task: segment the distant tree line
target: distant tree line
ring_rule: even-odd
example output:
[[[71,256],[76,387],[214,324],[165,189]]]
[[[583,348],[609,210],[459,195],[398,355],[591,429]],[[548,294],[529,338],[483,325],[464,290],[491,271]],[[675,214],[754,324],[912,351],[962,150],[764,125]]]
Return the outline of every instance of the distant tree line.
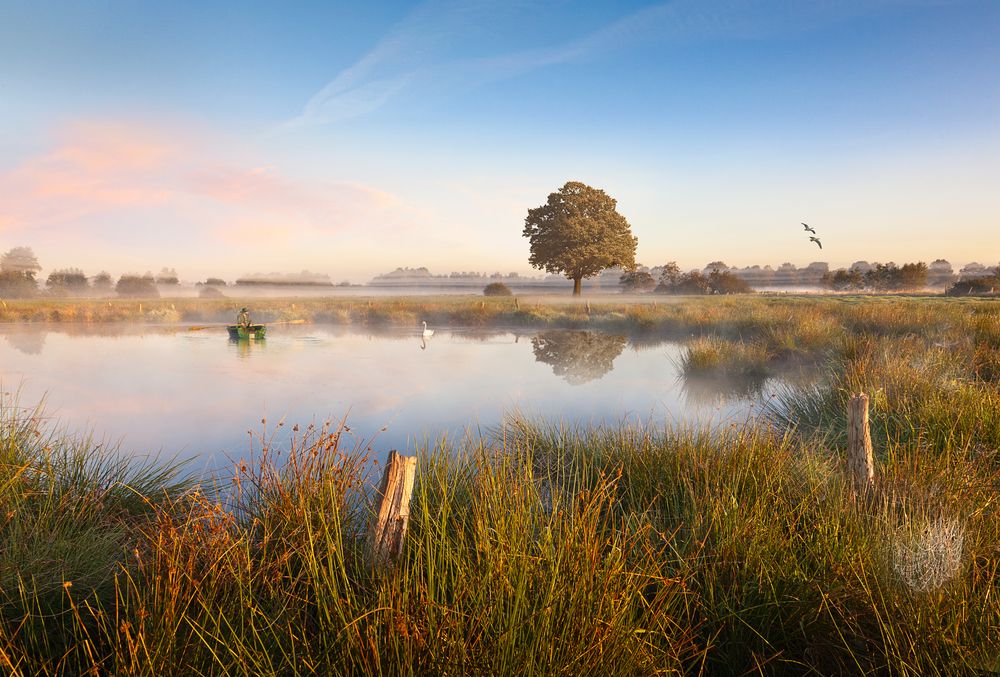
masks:
[[[1000,266],[989,268],[978,263],[970,263],[955,274],[950,264],[944,259],[937,259],[929,265],[922,262],[908,263],[899,266],[893,262],[879,263],[857,262],[850,267],[829,272],[822,277],[822,286],[839,291],[897,291],[918,290],[933,287],[944,287],[949,295],[985,293],[995,293],[1000,290],[1000,283],[997,278],[1000,273]]]
[[[753,291],[751,285],[728,270],[713,269],[706,274],[696,269],[683,274],[676,262],[672,261],[662,266],[647,270],[638,269],[634,271],[627,271],[620,276],[620,284],[625,292],[652,292],[662,294],[695,295],[747,293]],[[653,278],[653,272],[659,272],[658,278]]]
[[[485,296],[512,296],[513,293],[507,285],[502,282],[492,282],[487,284],[483,292]]]
[[[971,275],[958,280],[946,290],[946,294],[952,296],[986,294],[995,294],[1000,293],[1000,265],[993,268],[985,268],[977,275]]]
[[[44,289],[39,289],[39,280],[35,277],[42,270],[31,247],[15,247],[0,256],[0,297],[11,298],[29,298],[39,296],[70,297],[105,296],[113,292],[123,297],[159,297],[159,287],[179,284],[177,273],[172,269],[164,267],[156,277],[150,272],[140,275],[131,273],[122,275],[115,284],[110,274],[103,271],[89,278],[81,269],[73,267],[52,270],[44,281]]]
[[[839,291],[856,291],[860,290],[881,291],[896,291],[925,289],[929,283],[929,268],[924,262],[908,263],[898,266],[893,262],[872,264],[866,269],[856,266],[849,268],[842,268],[825,274],[822,278],[822,286]]]

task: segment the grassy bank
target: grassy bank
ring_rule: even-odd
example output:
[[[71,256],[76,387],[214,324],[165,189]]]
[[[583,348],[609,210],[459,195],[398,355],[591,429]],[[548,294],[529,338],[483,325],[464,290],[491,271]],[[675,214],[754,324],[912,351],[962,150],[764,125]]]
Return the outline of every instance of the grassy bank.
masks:
[[[612,296],[581,300],[564,297],[491,298],[462,296],[373,298],[270,299],[266,298],[113,300],[9,300],[0,305],[0,323],[94,323],[127,322],[169,324],[233,323],[240,307],[249,306],[254,320],[266,323],[289,321],[372,327],[416,327],[423,321],[435,326],[483,327],[586,328],[672,337],[711,333],[733,338],[766,337],[776,348],[794,351],[822,346],[837,329],[886,335],[923,334],[931,330],[956,333],[967,320],[996,318],[1000,304],[996,299],[890,296],[739,296],[726,297]]]
[[[6,518],[0,549],[0,665],[11,674],[503,674],[796,673],[974,674],[1000,668],[1000,306],[986,302],[890,299],[708,299],[652,306],[584,305],[543,307],[554,326],[625,327],[633,337],[674,335],[688,339],[683,368],[693,374],[757,379],[807,366],[820,380],[786,389],[767,417],[752,425],[721,430],[618,428],[566,431],[517,419],[485,438],[421,450],[410,527],[401,560],[392,568],[374,569],[365,558],[373,468],[360,451],[342,448],[337,429],[296,430],[281,451],[273,448],[196,488],[179,484],[172,469],[129,465],[112,451],[45,430],[41,416],[7,407],[0,418],[0,509]],[[844,475],[845,401],[858,389],[870,393],[878,481],[870,498],[854,501]],[[478,301],[385,301],[383,312],[414,314],[476,312]],[[362,313],[366,303],[344,303]]]

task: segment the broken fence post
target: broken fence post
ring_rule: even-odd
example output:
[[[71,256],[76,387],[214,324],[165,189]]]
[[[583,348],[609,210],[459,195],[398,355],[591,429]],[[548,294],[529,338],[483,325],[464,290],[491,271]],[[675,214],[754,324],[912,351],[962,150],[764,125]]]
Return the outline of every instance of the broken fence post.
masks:
[[[874,483],[874,473],[872,443],[869,428],[868,404],[870,399],[863,392],[851,397],[848,409],[848,470],[851,477],[852,486],[856,495],[863,494],[870,490]]]
[[[414,485],[417,457],[404,457],[393,449],[389,455],[376,499],[378,503],[371,535],[371,555],[373,563],[383,563],[398,558],[401,554],[410,512],[410,501]]]

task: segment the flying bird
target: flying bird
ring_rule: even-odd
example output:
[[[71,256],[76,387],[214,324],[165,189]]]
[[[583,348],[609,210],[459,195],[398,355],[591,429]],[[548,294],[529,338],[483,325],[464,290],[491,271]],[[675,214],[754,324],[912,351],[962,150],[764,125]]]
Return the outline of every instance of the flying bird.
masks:
[[[804,223],[800,222],[804,227],[805,231],[811,232],[811,233],[815,234],[816,232],[813,228],[808,225]]]
[[[819,238],[814,236],[810,236],[809,239],[810,241],[814,242],[818,245],[820,249],[822,249],[822,245]]]

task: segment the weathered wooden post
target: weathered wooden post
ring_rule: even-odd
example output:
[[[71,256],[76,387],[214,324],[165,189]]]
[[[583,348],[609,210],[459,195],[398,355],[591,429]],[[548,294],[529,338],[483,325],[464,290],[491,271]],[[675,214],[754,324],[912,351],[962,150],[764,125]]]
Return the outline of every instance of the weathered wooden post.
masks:
[[[874,486],[874,473],[872,443],[869,429],[868,396],[863,393],[851,397],[848,409],[848,469],[855,495],[861,495],[867,492]]]
[[[377,497],[378,505],[372,527],[371,540],[371,559],[373,563],[380,564],[397,559],[401,554],[410,512],[410,502],[415,480],[417,457],[403,457],[393,449],[389,454]]]

